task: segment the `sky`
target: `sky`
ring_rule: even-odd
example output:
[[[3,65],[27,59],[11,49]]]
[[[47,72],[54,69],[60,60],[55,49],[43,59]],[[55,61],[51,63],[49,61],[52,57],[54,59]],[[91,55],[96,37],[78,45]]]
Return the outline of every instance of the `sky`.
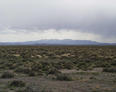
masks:
[[[45,39],[61,39],[84,40],[90,40],[94,41],[103,42],[116,43],[116,0],[0,0],[0,42],[17,42],[38,40]]]

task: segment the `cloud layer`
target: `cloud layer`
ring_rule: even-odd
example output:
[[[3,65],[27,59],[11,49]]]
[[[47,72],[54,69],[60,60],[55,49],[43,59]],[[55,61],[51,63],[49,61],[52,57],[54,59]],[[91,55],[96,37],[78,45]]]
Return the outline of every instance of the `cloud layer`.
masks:
[[[92,40],[100,39],[100,36],[89,33],[82,33],[78,31],[72,30],[60,30],[58,31],[54,29],[44,30],[40,30],[32,31],[28,32],[28,35],[26,31],[25,33],[25,30],[17,31],[18,30],[13,30],[5,29],[7,30],[3,30],[5,31],[1,33],[3,34],[0,34],[1,39],[0,40],[1,41],[6,41],[7,43],[7,41],[11,42],[9,41],[15,42],[20,41],[18,42],[27,41],[37,40],[46,39],[61,39],[59,40],[64,39],[71,39],[75,40],[79,39],[77,40],[82,40],[84,39],[89,40],[94,39]]]
[[[0,41],[23,41],[29,40],[48,39],[72,39],[93,40],[103,42],[116,42],[116,25],[115,27],[116,21],[116,0],[48,0],[50,1],[44,0],[0,0]],[[16,37],[14,36],[22,36],[22,40],[20,38],[20,40]],[[54,30],[53,32],[49,30]]]

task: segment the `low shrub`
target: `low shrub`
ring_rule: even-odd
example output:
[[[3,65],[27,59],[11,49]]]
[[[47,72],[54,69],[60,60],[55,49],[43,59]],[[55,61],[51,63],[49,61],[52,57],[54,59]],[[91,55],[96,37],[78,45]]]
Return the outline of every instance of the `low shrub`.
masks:
[[[30,76],[36,76],[37,74],[37,73],[33,71],[28,74]]]
[[[32,70],[26,67],[21,66],[21,67],[16,68],[15,72],[27,74],[29,74],[31,71]]]
[[[1,78],[14,78],[15,74],[12,72],[7,71],[5,72],[1,75]]]
[[[73,81],[73,78],[71,76],[64,74],[57,74],[56,77],[57,80],[64,81]]]
[[[105,68],[104,67],[103,72],[107,72],[116,73],[116,68]]]
[[[61,72],[57,70],[59,69],[54,68],[51,68],[48,70],[48,74],[57,74]]]
[[[10,85],[8,86],[13,87],[25,87],[26,86],[25,82],[17,80],[14,80],[8,84]]]
[[[40,92],[41,91],[36,90],[34,90],[32,86],[28,86],[23,89],[22,88],[17,90],[16,92]],[[42,90],[41,92],[44,92]]]
[[[92,76],[88,79],[94,79],[95,81],[96,77],[94,76]]]

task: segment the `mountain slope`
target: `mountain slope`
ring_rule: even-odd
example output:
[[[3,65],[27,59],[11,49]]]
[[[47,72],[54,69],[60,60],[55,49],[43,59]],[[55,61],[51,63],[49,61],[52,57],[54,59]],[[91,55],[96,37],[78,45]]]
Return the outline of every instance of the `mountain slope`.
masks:
[[[100,43],[95,41],[85,40],[72,40],[68,39],[62,40],[53,39],[47,40],[46,39],[44,40],[31,41],[23,42],[0,42],[0,45],[116,45],[116,44],[104,43]]]

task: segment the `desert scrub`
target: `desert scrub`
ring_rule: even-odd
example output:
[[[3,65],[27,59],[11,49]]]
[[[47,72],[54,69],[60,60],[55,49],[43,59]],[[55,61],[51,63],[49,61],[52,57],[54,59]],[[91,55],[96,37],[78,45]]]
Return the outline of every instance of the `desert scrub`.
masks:
[[[38,92],[38,91],[33,89],[33,87],[29,86],[25,87],[23,90],[22,88],[17,90],[16,92]],[[40,92],[40,91],[39,90],[39,92]]]
[[[104,72],[116,73],[116,68],[112,67],[114,68],[104,68],[103,71]]]
[[[65,74],[57,74],[56,76],[56,80],[65,81],[73,81],[74,80],[72,76]]]
[[[60,72],[61,71],[57,71],[59,70],[55,68],[50,68],[47,72],[47,74],[59,74]]]
[[[14,78],[15,76],[16,75],[12,72],[6,71],[7,72],[3,72],[3,75],[2,73],[1,78]]]
[[[28,74],[31,72],[31,69],[23,66],[21,66],[17,68],[16,67],[15,72],[21,73]]]
[[[31,71],[33,72],[29,72],[28,75],[31,76],[37,76],[38,75],[37,72]]]
[[[14,80],[10,82],[9,83],[9,87],[25,87],[26,85],[26,83],[22,81],[18,80]]]
[[[94,80],[98,79],[94,76],[92,76],[90,77],[88,78]]]

